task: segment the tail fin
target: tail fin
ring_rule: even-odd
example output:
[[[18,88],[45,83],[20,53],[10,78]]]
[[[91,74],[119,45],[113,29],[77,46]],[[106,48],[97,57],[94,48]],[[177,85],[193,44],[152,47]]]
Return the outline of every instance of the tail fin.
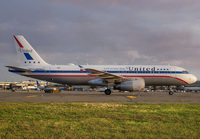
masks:
[[[14,35],[15,45],[18,57],[20,62],[20,66],[25,66],[42,65],[47,65],[47,64],[39,55],[32,47],[28,42],[23,36]]]
[[[39,82],[37,80],[36,83],[37,81],[37,86],[40,86]]]

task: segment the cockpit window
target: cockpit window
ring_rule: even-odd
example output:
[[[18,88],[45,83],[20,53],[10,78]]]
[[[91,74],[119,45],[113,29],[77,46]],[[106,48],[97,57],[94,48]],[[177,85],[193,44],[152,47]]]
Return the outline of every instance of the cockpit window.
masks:
[[[183,74],[189,74],[189,72],[187,71],[183,71]]]

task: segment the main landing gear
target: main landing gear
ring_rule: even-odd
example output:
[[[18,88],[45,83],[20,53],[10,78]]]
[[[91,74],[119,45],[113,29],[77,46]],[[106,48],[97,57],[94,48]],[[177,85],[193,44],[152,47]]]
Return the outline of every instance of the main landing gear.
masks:
[[[114,86],[113,83],[108,83],[108,86],[106,90],[104,91],[106,95],[110,95],[112,91],[110,90],[113,90]]]
[[[169,95],[173,95],[175,93],[173,91],[169,91]]]
[[[168,91],[169,95],[173,95],[174,93],[174,89],[173,89],[169,86],[167,86],[169,93]]]
[[[111,90],[110,89],[106,89],[105,92],[106,95],[110,95],[111,94]]]

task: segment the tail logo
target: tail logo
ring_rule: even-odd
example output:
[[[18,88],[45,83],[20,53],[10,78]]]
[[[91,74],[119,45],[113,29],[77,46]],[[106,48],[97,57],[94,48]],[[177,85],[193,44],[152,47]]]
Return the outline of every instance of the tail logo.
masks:
[[[24,54],[28,61],[29,60],[33,60],[33,59],[29,53],[24,53]]]
[[[33,50],[32,49],[30,50],[22,48],[17,49],[21,52],[27,53],[28,52],[32,52]]]
[[[14,37],[20,48],[25,48],[23,46],[15,36]]]
[[[16,37],[14,36],[15,39],[20,48],[19,49],[18,48],[19,52],[23,52],[27,60],[34,60],[30,54],[28,54],[34,50],[30,49],[32,50],[24,49],[24,47]]]

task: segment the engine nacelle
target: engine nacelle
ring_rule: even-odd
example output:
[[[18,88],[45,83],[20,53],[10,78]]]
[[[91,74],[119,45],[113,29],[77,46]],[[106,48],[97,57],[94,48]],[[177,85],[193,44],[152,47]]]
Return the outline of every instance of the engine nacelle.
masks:
[[[145,83],[144,79],[140,78],[133,78],[133,80],[120,83],[121,84],[118,84],[115,86],[116,88],[117,89],[125,91],[140,91],[145,88]]]
[[[94,85],[105,85],[106,83],[106,81],[104,81],[101,79],[93,79],[95,80],[91,80],[87,83]]]

